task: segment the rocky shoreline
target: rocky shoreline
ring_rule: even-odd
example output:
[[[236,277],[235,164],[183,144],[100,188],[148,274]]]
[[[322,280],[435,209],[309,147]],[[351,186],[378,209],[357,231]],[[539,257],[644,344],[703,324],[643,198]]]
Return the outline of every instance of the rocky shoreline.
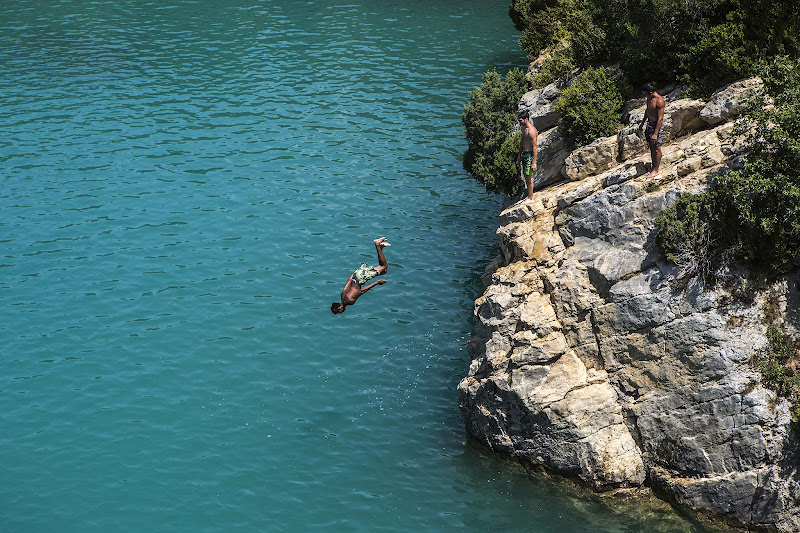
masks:
[[[716,173],[741,166],[744,147],[733,138],[733,117],[760,80],[752,78],[719,90],[709,101],[680,98],[680,91],[665,91],[667,100],[661,177],[645,179],[646,145],[634,132],[644,112],[644,101],[629,101],[628,124],[618,134],[569,153],[557,130],[558,117],[549,110],[559,91],[554,85],[525,95],[519,106],[528,109],[540,133],[540,172],[535,181],[535,203],[509,206],[500,214],[497,234],[502,253],[486,271],[486,292],[475,302],[476,335],[469,344],[472,365],[458,388],[459,406],[468,431],[492,449],[600,492],[648,489],[670,502],[736,526],[761,531],[800,531],[800,442],[792,426],[788,403],[763,386],[750,359],[766,345],[766,326],[777,323],[795,335],[800,329],[800,273],[792,273],[767,286],[756,287],[742,275],[726,287],[709,287],[672,264],[661,261],[654,240],[656,214],[685,191],[702,192]]]

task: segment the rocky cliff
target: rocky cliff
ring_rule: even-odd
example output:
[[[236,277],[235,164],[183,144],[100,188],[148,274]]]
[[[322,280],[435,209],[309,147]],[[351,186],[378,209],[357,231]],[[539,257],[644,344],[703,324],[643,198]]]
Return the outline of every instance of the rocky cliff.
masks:
[[[534,204],[509,206],[500,215],[497,234],[502,253],[486,273],[487,291],[475,302],[476,335],[469,345],[472,364],[458,388],[459,406],[468,431],[492,449],[600,491],[644,487],[685,508],[755,530],[800,532],[800,448],[786,402],[761,384],[751,358],[766,346],[766,325],[778,323],[792,334],[800,330],[800,273],[788,275],[770,285],[755,287],[744,275],[727,288],[706,286],[674,265],[661,261],[654,240],[656,214],[685,191],[702,192],[714,174],[741,165],[743,147],[733,139],[730,119],[759,80],[747,80],[721,90],[708,101],[681,99],[678,90],[667,95],[661,177],[645,179],[649,151],[635,132],[644,111],[644,100],[629,103],[629,124],[616,135],[569,153],[564,147],[550,106],[558,91],[552,87],[526,94],[520,105],[529,109],[540,133],[540,166]]]

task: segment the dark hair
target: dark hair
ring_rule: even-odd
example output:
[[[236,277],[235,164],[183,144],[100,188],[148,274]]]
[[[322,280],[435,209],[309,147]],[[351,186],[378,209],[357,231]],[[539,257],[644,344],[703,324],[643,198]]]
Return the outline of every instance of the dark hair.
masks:
[[[527,109],[523,109],[518,113],[517,117],[520,118],[528,119],[529,117],[529,112]]]
[[[344,312],[344,306],[340,303],[342,302],[335,302],[331,304],[331,312],[334,314],[338,314]]]
[[[654,83],[647,83],[642,86],[641,90],[644,92],[655,92],[656,88]]]

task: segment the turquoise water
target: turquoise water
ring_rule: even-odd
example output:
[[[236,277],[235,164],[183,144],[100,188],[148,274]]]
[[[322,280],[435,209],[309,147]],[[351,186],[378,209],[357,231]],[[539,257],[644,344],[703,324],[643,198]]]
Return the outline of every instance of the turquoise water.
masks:
[[[459,117],[467,95],[488,68],[523,64],[504,0],[408,1],[146,1],[20,0],[4,3],[0,26],[0,210],[0,532],[216,531],[511,531],[558,532],[707,531],[664,506],[615,505],[534,474],[468,440],[459,417],[454,389],[469,365],[464,344],[472,335],[471,304],[481,290],[478,277],[496,252],[494,232],[501,199],[489,196],[461,169],[460,156],[465,147]],[[351,271],[362,262],[375,263],[373,237],[389,237],[387,280],[338,317],[328,311]]]

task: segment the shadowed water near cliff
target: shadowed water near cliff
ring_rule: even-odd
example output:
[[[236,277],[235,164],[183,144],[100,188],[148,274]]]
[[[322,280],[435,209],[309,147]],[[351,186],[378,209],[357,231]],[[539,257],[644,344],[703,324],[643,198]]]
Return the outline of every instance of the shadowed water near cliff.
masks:
[[[22,0],[5,6],[0,28],[1,160],[0,225],[0,428],[0,500],[3,531],[488,531],[705,531],[660,505],[644,517],[532,474],[468,441],[458,414],[454,388],[468,366],[465,344],[472,333],[471,311],[480,273],[496,252],[494,234],[500,199],[486,196],[460,166],[464,143],[459,118],[466,96],[488,68],[523,64],[504,1],[407,2],[183,1],[167,3]],[[389,280],[336,318],[328,310],[354,266],[374,260],[373,237],[388,236]]]

